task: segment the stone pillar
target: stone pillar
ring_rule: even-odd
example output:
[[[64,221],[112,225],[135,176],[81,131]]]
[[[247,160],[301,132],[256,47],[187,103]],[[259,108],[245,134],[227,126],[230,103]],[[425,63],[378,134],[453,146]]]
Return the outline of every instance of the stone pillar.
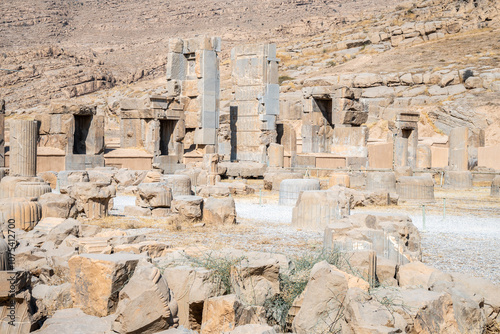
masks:
[[[12,120],[10,124],[10,176],[36,176],[37,143],[38,133],[37,121],[21,120]]]
[[[468,171],[468,128],[464,127],[459,127],[451,130],[449,137],[449,160],[448,164],[451,170],[456,171]]]
[[[283,145],[282,145],[271,143],[268,149],[269,167],[274,167],[283,168],[284,166],[284,149]]]
[[[4,100],[0,100],[0,167],[5,167],[5,150],[4,143],[5,145],[4,131],[4,127],[5,107],[5,102]]]

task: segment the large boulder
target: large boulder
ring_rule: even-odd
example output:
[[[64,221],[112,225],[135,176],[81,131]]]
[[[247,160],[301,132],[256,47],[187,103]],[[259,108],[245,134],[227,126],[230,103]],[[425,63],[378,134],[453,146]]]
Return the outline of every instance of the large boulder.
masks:
[[[87,314],[103,317],[113,313],[117,307],[119,292],[130,279],[139,261],[145,257],[140,255],[119,253],[110,255],[104,254],[83,254],[78,256],[74,256],[68,261],[70,273],[71,291],[74,306],[80,308]]]
[[[178,323],[177,310],[177,302],[173,297],[168,285],[167,281],[158,268],[151,265],[137,267],[131,279],[119,293],[119,299],[118,306],[115,313],[116,318],[113,324],[113,330],[121,334],[142,333],[146,334],[153,333],[173,327],[177,327]]]
[[[340,329],[340,315],[348,287],[348,281],[343,273],[325,261],[323,261],[314,265],[311,272],[309,281],[303,293],[303,299],[302,304],[292,323],[292,330],[298,334],[315,333],[321,333]]]
[[[279,280],[279,275],[280,269],[278,261],[274,259],[260,260],[250,260],[246,259],[231,268],[231,284],[234,291],[245,304],[252,305],[259,305],[263,306],[266,300],[270,299],[277,295],[280,291]]]
[[[134,192],[136,196],[136,205],[140,207],[149,208],[166,208],[170,207],[172,199],[172,194],[171,189],[164,183],[144,183],[140,184]]]
[[[58,310],[52,317],[45,321],[41,329],[40,329],[32,333],[42,334],[65,333],[91,334],[102,333],[109,333],[111,330],[112,319],[108,318],[101,318],[85,314],[81,309],[75,308],[70,309]]]
[[[345,301],[345,308],[343,312],[342,327],[342,334],[371,333],[404,333],[407,324],[403,316],[395,312],[391,312],[390,308],[380,302],[365,291],[356,288],[352,288],[348,290]]]
[[[112,198],[116,196],[116,187],[113,185],[107,185],[102,183],[88,182],[79,182],[67,187],[67,194],[76,200],[76,207],[79,214],[90,219],[98,219],[107,216],[109,203]]]
[[[203,204],[203,198],[198,196],[177,196],[172,202],[172,210],[180,215],[181,220],[185,221],[190,222],[201,220],[202,216]]]
[[[236,213],[235,202],[232,197],[220,198],[210,197],[205,200],[203,206],[203,219],[206,223],[219,225],[222,224],[236,224]]]
[[[428,284],[432,274],[440,271],[437,269],[426,265],[418,261],[416,261],[400,266],[397,274],[397,278],[399,286],[403,287],[410,286],[419,286],[423,288],[429,288]]]
[[[203,320],[201,328],[201,334],[218,334],[222,332],[234,330],[239,320],[239,317],[241,313],[242,304],[235,294],[210,298],[205,301],[203,308]]]
[[[32,295],[35,300],[37,306],[38,312],[45,316],[52,316],[57,310],[64,309],[73,308],[73,303],[71,295],[71,283],[65,283],[61,285],[57,285],[53,286],[44,284],[39,284],[34,287],[32,291]]]
[[[221,288],[212,278],[212,271],[202,268],[195,268],[188,266],[175,266],[177,267],[165,268],[164,273],[174,297],[178,304],[178,310],[179,324],[187,328],[199,331],[201,328],[204,302],[209,298],[224,294]]]
[[[69,195],[53,193],[46,193],[40,197],[38,201],[42,207],[42,217],[72,218],[76,218],[77,212],[75,205],[75,199],[71,198]]]

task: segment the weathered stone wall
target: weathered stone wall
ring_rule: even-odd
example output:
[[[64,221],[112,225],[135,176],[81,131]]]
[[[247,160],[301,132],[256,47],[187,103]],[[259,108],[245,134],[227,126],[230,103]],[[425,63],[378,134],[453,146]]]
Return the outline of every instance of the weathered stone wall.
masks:
[[[231,60],[234,95],[230,110],[231,138],[230,152],[221,152],[221,154],[230,154],[232,160],[266,162],[267,146],[271,143],[276,142],[276,118],[280,111],[279,100],[278,67],[278,60],[276,56],[276,46],[272,44],[262,44],[260,45],[244,45],[233,48],[231,52]]]

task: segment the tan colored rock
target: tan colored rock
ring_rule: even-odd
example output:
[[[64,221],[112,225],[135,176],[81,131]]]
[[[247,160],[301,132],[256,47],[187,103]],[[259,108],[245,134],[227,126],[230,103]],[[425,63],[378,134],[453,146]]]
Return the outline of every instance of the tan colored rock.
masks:
[[[38,201],[42,207],[42,217],[75,218],[76,218],[77,214],[75,203],[75,199],[71,198],[69,195],[53,193],[48,193],[41,196]]]
[[[165,256],[170,246],[164,243],[159,242],[155,241],[145,241],[135,244],[126,244],[118,245],[113,248],[114,253],[118,253],[121,252],[139,254],[144,253],[151,258],[155,258]]]
[[[424,288],[428,288],[428,283],[431,276],[434,272],[439,271],[438,269],[428,266],[420,262],[416,261],[404,265],[400,267],[398,271],[397,276],[398,283],[400,287],[411,286],[420,286]]]
[[[203,198],[198,196],[177,196],[172,202],[172,206],[173,212],[179,213],[182,220],[190,222],[199,221],[202,217],[202,212]]]
[[[142,333],[147,334],[152,333],[178,326],[177,307],[177,303],[173,297],[168,285],[167,280],[161,274],[159,269],[151,265],[137,267],[133,275],[130,280],[120,292],[118,306],[116,310],[116,318],[113,324],[113,330],[121,334],[136,333]]]
[[[405,319],[399,314],[395,312],[391,312],[389,308],[370,296],[367,292],[354,288],[348,290],[345,301],[345,309],[343,313],[342,326],[342,334],[372,333],[404,333],[407,325]]]
[[[227,295],[223,296],[210,298],[205,301],[203,308],[203,320],[200,334],[217,334],[226,331],[234,330],[238,321],[240,310],[242,306],[236,295]]]
[[[32,295],[36,302],[38,312],[43,314],[43,316],[51,316],[58,310],[72,308],[73,304],[71,293],[71,283],[66,283],[61,285],[53,286],[43,284],[39,284],[34,287],[32,291]]]
[[[304,291],[303,301],[300,309],[293,321],[292,330],[298,334],[315,333],[319,333],[331,330],[340,329],[340,320],[338,317],[339,312],[344,302],[348,287],[348,283],[344,275],[334,267],[323,261],[315,265],[312,270],[309,281]]]
[[[273,327],[266,325],[253,324],[249,324],[249,325],[240,326],[236,327],[233,331],[227,332],[229,334],[276,334],[276,332]]]
[[[108,318],[101,318],[85,314],[80,308],[72,308],[70,309],[58,310],[53,316],[45,321],[41,329],[33,333],[40,334],[67,333],[89,334],[104,333],[109,333],[111,330],[111,323],[112,319]]]
[[[264,305],[265,301],[275,296],[280,292],[279,281],[279,265],[278,261],[274,259],[260,260],[252,260],[244,259],[237,265],[231,268],[231,284],[235,293],[244,304],[251,305]]]
[[[103,254],[85,254],[73,257],[68,261],[70,272],[71,292],[74,306],[80,308],[89,315],[106,316],[114,312],[118,303],[118,296],[119,292],[129,280],[139,261],[143,256],[124,253],[107,255]]]
[[[124,215],[127,216],[140,216],[138,217],[151,216],[152,214],[152,210],[149,208],[145,208],[137,206],[125,206],[124,209]]]
[[[203,207],[203,221],[209,224],[214,224],[218,225],[223,224],[236,224],[236,211],[234,198],[230,197],[224,198],[220,198],[210,197],[205,199]]]
[[[138,186],[135,192],[136,198],[136,205],[140,207],[149,208],[167,208],[171,206],[172,196],[171,188],[170,188],[164,183],[145,183]]]
[[[49,184],[52,189],[56,189],[57,185],[57,174],[56,172],[48,171],[46,172],[38,173],[38,175],[36,175],[45,181],[45,182]]]
[[[178,304],[178,310],[179,324],[187,328],[199,331],[201,328],[204,303],[208,299],[223,294],[222,287],[212,280],[212,276],[211,271],[203,268],[195,268],[187,266],[176,266],[178,267],[165,268],[164,273],[174,297]]]
[[[116,186],[92,182],[79,182],[67,187],[68,195],[76,200],[76,207],[79,214],[91,219],[98,219],[107,216],[110,201],[112,197],[115,197],[116,193]]]

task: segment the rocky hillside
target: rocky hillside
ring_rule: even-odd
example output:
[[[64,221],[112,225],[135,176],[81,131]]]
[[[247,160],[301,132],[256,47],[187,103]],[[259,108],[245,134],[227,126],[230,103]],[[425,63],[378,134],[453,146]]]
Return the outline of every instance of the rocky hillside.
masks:
[[[64,98],[90,100],[97,103],[111,115],[115,114],[116,102],[121,96],[150,92],[161,93],[165,90],[164,73],[168,39],[175,36],[186,37],[202,34],[222,36],[224,45],[221,57],[222,100],[229,100],[231,91],[229,51],[233,45],[255,41],[273,42],[278,45],[283,96],[299,94],[303,87],[341,84],[356,88],[371,89],[364,98],[376,99],[380,119],[370,118],[372,139],[383,138],[388,126],[377,121],[389,119],[395,108],[411,108],[420,110],[426,116],[422,124],[423,136],[445,133],[452,127],[465,125],[485,131],[486,146],[500,142],[499,116],[495,112],[499,105],[500,75],[498,63],[500,59],[499,2],[491,0],[431,0],[416,2],[393,1],[390,5],[372,0],[354,1],[302,0],[232,1],[187,1],[181,2],[154,0],[137,2],[127,1],[54,1],[31,0],[21,4],[11,0],[0,3],[0,10],[5,13],[0,22],[0,51],[3,55],[0,67],[11,71],[0,71],[1,98],[6,100],[8,113],[42,112],[50,100]],[[355,77],[361,73],[373,74],[374,81],[355,83]],[[222,112],[227,111],[227,103],[222,103]]]

